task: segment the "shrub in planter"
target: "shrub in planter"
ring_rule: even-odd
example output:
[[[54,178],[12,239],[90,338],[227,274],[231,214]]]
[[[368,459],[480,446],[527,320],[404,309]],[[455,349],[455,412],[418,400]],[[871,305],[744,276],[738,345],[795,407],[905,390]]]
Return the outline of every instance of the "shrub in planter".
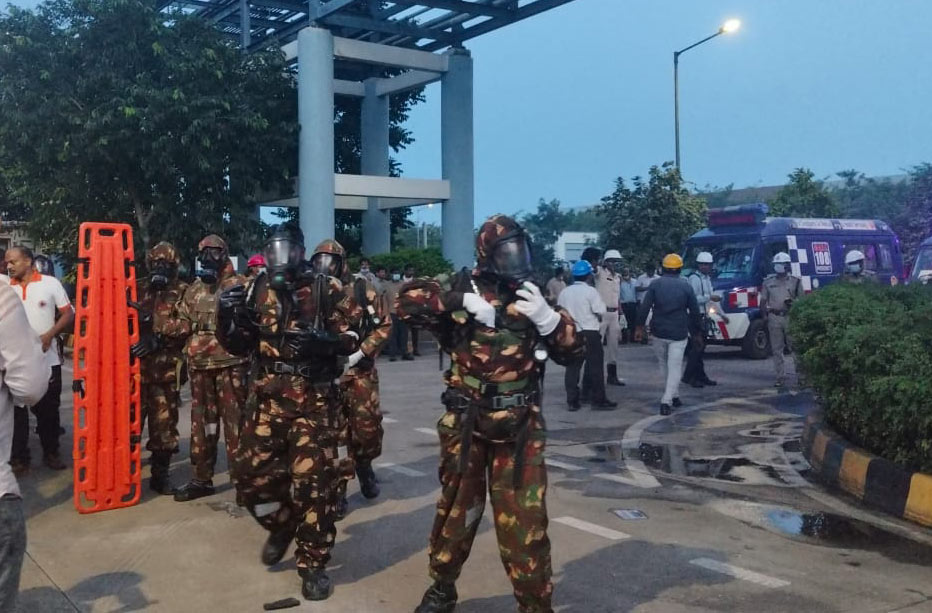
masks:
[[[932,472],[932,292],[921,286],[897,287],[836,283],[797,301],[790,312],[790,333],[801,367],[823,406],[827,421],[851,442],[871,452],[915,470]]]

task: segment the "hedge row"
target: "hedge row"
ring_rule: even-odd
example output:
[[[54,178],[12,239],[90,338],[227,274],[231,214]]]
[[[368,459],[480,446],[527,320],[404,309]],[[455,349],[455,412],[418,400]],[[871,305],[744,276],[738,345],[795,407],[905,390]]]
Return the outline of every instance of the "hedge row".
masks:
[[[417,276],[433,276],[452,272],[452,264],[444,258],[440,250],[436,248],[417,249],[401,249],[388,253],[375,255],[369,258],[372,263],[373,273],[378,266],[384,266],[390,271],[396,269],[402,272],[405,265],[414,265]],[[361,256],[355,256],[350,258],[349,263],[352,271],[357,271]]]
[[[851,442],[875,454],[915,470],[932,473],[932,292],[923,286],[893,287],[838,283],[798,300],[790,312],[790,333],[807,379],[820,399],[829,423]]]

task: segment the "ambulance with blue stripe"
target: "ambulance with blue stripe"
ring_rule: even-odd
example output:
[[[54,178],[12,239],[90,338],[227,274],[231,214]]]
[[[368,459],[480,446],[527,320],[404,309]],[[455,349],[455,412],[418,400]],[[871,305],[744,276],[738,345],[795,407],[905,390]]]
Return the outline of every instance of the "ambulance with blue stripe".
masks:
[[[752,204],[709,210],[707,227],[688,238],[684,254],[684,277],[693,273],[698,252],[709,251],[713,257],[712,283],[714,291],[720,298],[719,302],[710,304],[706,334],[709,343],[740,346],[747,357],[762,359],[770,354],[769,339],[759,306],[760,289],[764,278],[773,273],[772,258],[779,252],[789,253],[791,260],[791,274],[801,279],[803,290],[807,293],[839,279],[844,271],[845,254],[857,249],[865,255],[866,268],[875,273],[878,280],[887,284],[905,280],[899,240],[887,223],[879,220],[768,217],[767,204]]]

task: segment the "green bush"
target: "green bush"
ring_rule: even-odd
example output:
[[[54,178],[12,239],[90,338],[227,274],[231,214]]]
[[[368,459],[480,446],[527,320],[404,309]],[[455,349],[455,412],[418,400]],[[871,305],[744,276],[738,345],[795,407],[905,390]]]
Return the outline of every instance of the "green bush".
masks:
[[[915,470],[932,473],[932,292],[923,286],[889,287],[873,284],[857,285],[838,283],[798,300],[790,312],[790,332],[805,375],[819,397],[829,423],[853,443],[871,452]]]
[[[452,271],[452,264],[444,258],[440,250],[436,248],[418,249],[410,248],[396,250],[390,253],[376,255],[369,258],[372,263],[373,273],[378,266],[384,266],[390,271],[395,267],[401,272],[406,264],[414,265],[417,276],[434,276]],[[358,270],[358,266],[361,256],[350,257],[349,263],[352,271]]]

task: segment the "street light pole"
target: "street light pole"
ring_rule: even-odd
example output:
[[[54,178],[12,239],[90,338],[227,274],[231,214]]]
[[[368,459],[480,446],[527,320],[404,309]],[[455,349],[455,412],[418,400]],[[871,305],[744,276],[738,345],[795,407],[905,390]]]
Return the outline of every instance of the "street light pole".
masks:
[[[717,32],[695,43],[677,51],[673,51],[674,85],[675,145],[675,164],[678,169],[681,168],[680,145],[679,110],[679,95],[678,74],[679,56],[687,51],[719,36],[722,34],[734,32],[740,27],[740,21],[735,19],[730,19],[723,24]]]

